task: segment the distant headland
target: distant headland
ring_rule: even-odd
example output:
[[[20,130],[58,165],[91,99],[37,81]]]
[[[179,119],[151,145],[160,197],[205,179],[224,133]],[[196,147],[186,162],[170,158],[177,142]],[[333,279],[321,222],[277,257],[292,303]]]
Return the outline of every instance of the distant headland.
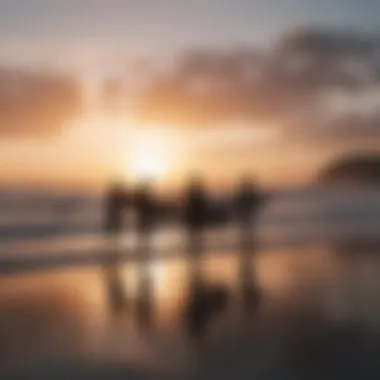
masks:
[[[359,154],[348,154],[333,161],[320,171],[317,177],[317,182],[322,185],[337,184],[348,184],[371,185],[380,185],[380,154],[372,153],[361,153]]]

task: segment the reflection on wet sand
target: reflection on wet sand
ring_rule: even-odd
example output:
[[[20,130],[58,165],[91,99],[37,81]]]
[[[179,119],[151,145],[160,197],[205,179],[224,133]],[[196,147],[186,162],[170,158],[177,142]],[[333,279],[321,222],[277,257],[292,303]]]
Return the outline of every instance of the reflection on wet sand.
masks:
[[[154,312],[153,287],[154,286],[148,266],[144,264],[140,264],[139,273],[138,286],[137,290],[136,315],[136,319],[138,324],[141,329],[148,329],[152,327],[153,320],[154,316]]]
[[[309,350],[325,350],[327,346],[342,350],[349,331],[360,336],[350,339],[348,345],[360,338],[370,351],[378,348],[375,337],[367,344],[367,335],[380,329],[380,303],[378,299],[380,260],[378,248],[361,246],[350,256],[347,246],[343,252],[335,247],[313,247],[289,251],[284,250],[211,256],[194,260],[183,258],[165,262],[156,262],[146,265],[135,263],[122,268],[116,272],[107,272],[111,279],[115,277],[122,293],[114,297],[122,299],[124,307],[117,312],[110,305],[104,281],[104,268],[0,278],[0,344],[2,368],[30,361],[66,356],[115,359],[145,366],[179,366],[191,357],[191,346],[187,342],[189,337],[212,347],[214,338],[218,339],[217,347],[234,347],[233,342],[241,342],[252,337],[255,342],[255,349],[275,356],[281,349],[281,355],[297,355],[292,359],[314,367],[317,353]],[[246,323],[241,323],[242,314]]]
[[[103,296],[99,273],[95,270],[82,275],[87,281],[92,284],[90,293],[87,286],[81,287],[78,279],[82,274],[76,272],[66,273],[45,274],[7,278],[2,278],[0,282],[0,334],[1,368],[27,360],[35,360],[48,357],[71,355],[79,355],[89,349],[97,334],[98,326],[103,323],[105,318]]]
[[[122,276],[121,269],[118,265],[109,265],[104,268],[105,275],[104,278],[104,282],[107,289],[107,297],[109,310],[114,314],[122,313],[126,308],[128,303],[128,299],[126,294]]]
[[[248,318],[252,317],[252,316],[259,306],[260,298],[261,298],[260,289],[256,277],[256,268],[254,262],[254,257],[248,252],[241,252],[239,260],[239,280],[240,286],[241,302],[244,316]]]

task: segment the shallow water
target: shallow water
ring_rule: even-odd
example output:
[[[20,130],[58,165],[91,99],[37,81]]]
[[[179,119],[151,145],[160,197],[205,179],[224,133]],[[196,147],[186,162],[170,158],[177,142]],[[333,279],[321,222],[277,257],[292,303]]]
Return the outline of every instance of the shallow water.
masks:
[[[258,239],[266,244],[275,242],[283,244],[292,241],[307,241],[312,244],[318,243],[322,240],[327,239],[354,237],[355,238],[375,238],[379,235],[380,217],[380,193],[377,189],[339,188],[329,189],[308,189],[279,192],[266,206],[259,215],[256,232]],[[90,203],[83,201],[83,206],[63,214],[52,208],[25,208],[24,203],[10,202],[0,205],[0,258],[34,256],[38,256],[74,253],[78,255],[103,249],[102,222],[102,203],[99,199]],[[177,248],[183,244],[184,234],[179,226],[157,230],[154,238],[157,246],[165,248],[169,246]],[[211,241],[234,237],[234,227],[226,226],[221,230],[209,233]],[[132,228],[127,226],[123,243],[125,248],[135,246],[136,238]],[[228,249],[233,246],[228,242],[224,244]]]
[[[332,343],[336,331],[349,331],[359,337],[367,359],[379,353],[380,343],[376,338],[380,330],[380,262],[379,247],[362,243],[346,245],[342,242],[335,246],[313,245],[290,249],[263,250],[242,256],[237,252],[216,252],[201,260],[196,267],[185,258],[156,261],[149,264],[131,263],[122,267],[99,267],[61,270],[0,277],[0,357],[2,370],[27,368],[36,363],[65,358],[82,358],[98,364],[107,361],[139,366],[156,371],[181,371],[186,373],[197,368],[200,360],[210,364],[215,353],[223,347],[228,348],[252,335],[251,343],[266,350],[266,355],[273,356],[273,366],[282,365],[284,360],[290,367],[300,365],[291,361],[286,355],[300,355],[304,353],[299,347],[301,336],[306,347],[333,346],[337,355],[347,349],[347,344],[357,348],[357,340],[345,342],[345,334]],[[201,277],[203,287],[224,289],[229,295],[228,303],[206,317],[205,332],[200,341],[185,322],[184,311],[190,296],[191,284],[197,275]],[[247,312],[248,297],[244,297],[244,286],[247,282],[259,290],[259,301]],[[114,282],[122,293],[122,303],[110,300],[109,291]],[[141,301],[149,306],[143,313],[139,308]],[[316,332],[321,339],[315,344]]]

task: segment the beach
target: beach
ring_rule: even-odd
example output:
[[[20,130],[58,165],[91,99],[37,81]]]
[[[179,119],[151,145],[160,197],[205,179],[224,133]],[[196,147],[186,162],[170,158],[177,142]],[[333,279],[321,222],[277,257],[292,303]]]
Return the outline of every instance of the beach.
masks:
[[[250,359],[260,369],[268,360],[280,372],[285,362],[287,371],[298,371],[306,362],[305,374],[312,373],[318,366],[314,360],[317,353],[305,353],[307,347],[318,347],[323,352],[334,347],[334,355],[351,355],[357,348],[358,339],[370,350],[365,360],[379,352],[380,304],[377,295],[380,289],[380,261],[375,207],[370,215],[365,203],[368,193],[361,201],[355,193],[356,210],[362,210],[362,225],[358,217],[344,224],[319,217],[309,211],[291,225],[288,218],[282,227],[265,225],[265,218],[275,215],[279,219],[279,206],[262,217],[257,234],[257,244],[242,256],[239,248],[237,231],[230,227],[209,231],[205,250],[196,267],[205,287],[220,287],[228,296],[228,301],[208,319],[200,349],[186,323],[184,311],[189,300],[194,267],[183,249],[183,236],[179,231],[158,233],[148,259],[138,258],[127,233],[118,251],[123,257],[121,265],[102,260],[107,254],[107,246],[100,235],[39,238],[18,242],[3,242],[2,247],[13,247],[12,256],[2,249],[3,271],[0,280],[0,300],[2,369],[12,372],[52,362],[73,361],[90,363],[89,367],[107,363],[149,371],[151,376],[181,374],[191,375],[199,366],[199,371],[216,371],[212,364],[236,345],[235,353],[242,351],[234,360],[244,360],[244,346],[257,352]],[[257,292],[257,301],[248,315],[244,290],[247,280]],[[117,310],[113,307],[109,291],[115,279],[122,293],[123,306]],[[149,302],[150,314],[142,315],[138,306],[141,299]],[[142,291],[142,278],[149,278],[147,291]],[[360,352],[355,360],[359,366]],[[337,370],[326,366],[325,371]]]

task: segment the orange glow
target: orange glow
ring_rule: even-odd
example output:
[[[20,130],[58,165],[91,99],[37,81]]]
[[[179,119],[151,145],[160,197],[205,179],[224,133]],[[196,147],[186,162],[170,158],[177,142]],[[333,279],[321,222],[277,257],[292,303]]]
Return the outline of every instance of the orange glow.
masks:
[[[169,137],[157,131],[138,131],[132,134],[132,144],[127,158],[126,167],[127,176],[131,181],[142,180],[154,180],[161,181],[170,174],[174,167],[174,162],[177,162],[178,158],[175,153],[175,148]]]

